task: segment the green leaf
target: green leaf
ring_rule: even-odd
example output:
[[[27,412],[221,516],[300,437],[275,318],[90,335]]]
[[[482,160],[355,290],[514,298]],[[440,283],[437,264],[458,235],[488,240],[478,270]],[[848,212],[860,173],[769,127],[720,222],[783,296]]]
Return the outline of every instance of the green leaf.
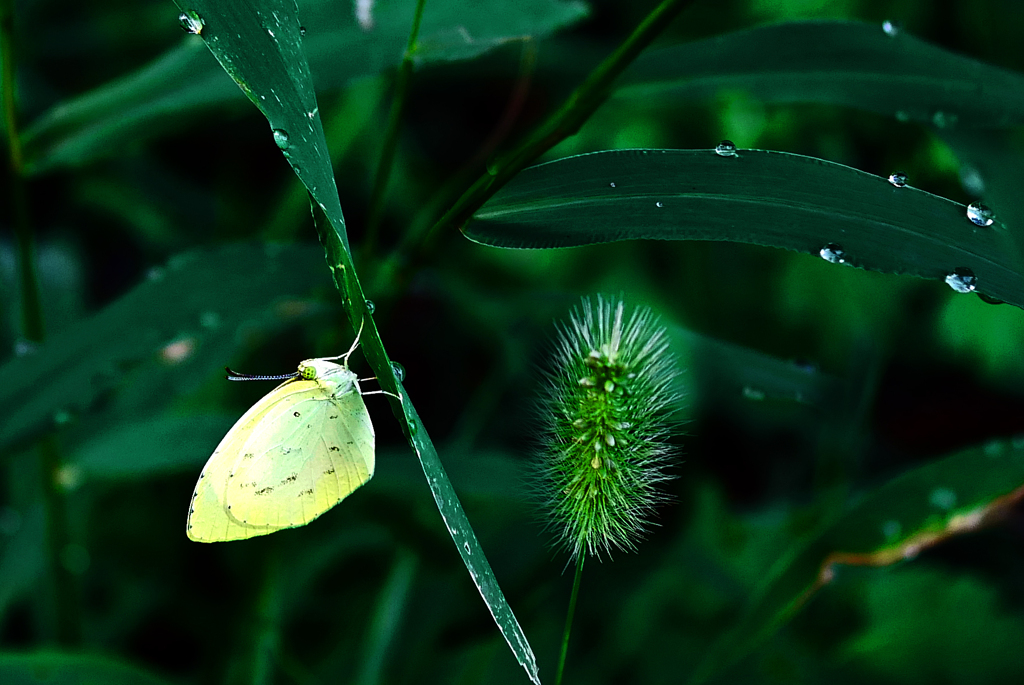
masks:
[[[464,232],[469,239],[488,245],[516,248],[562,247],[632,239],[705,240],[740,242],[818,254],[831,243],[845,251],[844,263],[876,271],[944,280],[957,269],[969,269],[976,277],[977,290],[1024,308],[1024,283],[1009,233],[999,221],[988,227],[975,226],[966,216],[966,207],[909,186],[897,188],[886,180],[836,163],[789,153],[742,149],[736,157],[721,157],[712,150],[617,150],[576,156],[536,166],[522,172],[478,211]]]
[[[902,31],[893,37],[886,34],[880,24],[840,21],[806,21],[770,25],[649,52],[640,58],[623,77],[618,97],[645,98],[668,95],[686,100],[708,99],[724,88],[742,90],[766,102],[812,102],[854,107],[906,120],[927,122],[940,126],[1003,127],[1024,121],[1024,76],[938,48]]]
[[[278,319],[291,317],[295,298],[306,295],[315,287],[328,287],[330,282],[322,271],[321,250],[308,246],[270,246],[234,245],[215,250],[189,253],[173,258],[166,269],[154,269],[147,280],[91,318],[51,338],[32,354],[8,360],[0,369],[5,381],[0,387],[0,447],[8,448],[92,409],[95,403],[127,388],[126,380],[137,379],[144,390],[166,374],[181,376],[200,352],[219,350],[211,357],[203,357],[199,375],[207,376],[215,368],[222,367],[227,353],[237,344],[236,335],[242,324],[267,317]]]
[[[149,64],[73,100],[60,103],[39,117],[24,132],[25,153],[29,172],[37,174],[62,166],[84,164],[154,135],[189,125],[217,109],[241,111],[242,95],[204,50],[204,38],[214,51],[227,49],[222,30],[214,24],[204,27],[201,35],[184,38],[181,44]],[[319,89],[341,88],[354,78],[378,73],[400,64],[416,2],[380,0],[374,4],[372,30],[363,30],[355,20],[352,3],[332,0],[309,0],[302,2],[300,16],[307,31],[302,44]],[[522,0],[515,2],[460,0],[427,4],[416,59],[419,64],[473,58],[509,41],[538,39],[584,18],[588,10],[583,2],[556,0]],[[198,10],[203,17],[203,3],[179,3],[179,7]],[[210,42],[218,34],[217,46]]]
[[[503,635],[520,664],[527,672],[532,682],[540,684],[539,672],[534,653],[522,629],[505,598],[483,550],[473,530],[435,449],[407,393],[402,388],[403,406],[410,435],[410,441],[417,453],[432,494],[447,528],[471,577]]]
[[[861,666],[883,682],[914,683],[1010,683],[1016,681],[1024,670],[1024,653],[1018,648],[1024,641],[1024,621],[1007,611],[1006,602],[992,585],[959,570],[955,573],[934,568],[906,568],[871,580],[865,585],[862,603],[868,625],[864,631],[842,647],[842,657]]]
[[[210,456],[214,447],[238,418],[237,414],[217,413],[191,413],[187,415],[160,416],[118,425],[111,430],[100,433],[95,439],[87,441],[74,450],[66,461],[64,468],[74,469],[73,474],[76,481],[119,480],[134,480],[201,467]]]
[[[97,655],[81,654],[53,651],[40,651],[26,654],[16,653],[0,653],[0,681],[7,685],[37,685],[42,682],[57,685],[98,685],[102,683],[117,683],[121,685],[161,685],[168,682],[127,663]]]
[[[696,683],[745,655],[792,617],[815,592],[836,578],[842,565],[882,566],[912,559],[924,549],[956,535],[971,532],[1006,515],[1012,505],[1024,496],[1024,440],[992,442],[980,448],[970,449],[910,471],[869,492],[831,524],[809,538],[776,564],[733,632],[719,642],[693,676]]]

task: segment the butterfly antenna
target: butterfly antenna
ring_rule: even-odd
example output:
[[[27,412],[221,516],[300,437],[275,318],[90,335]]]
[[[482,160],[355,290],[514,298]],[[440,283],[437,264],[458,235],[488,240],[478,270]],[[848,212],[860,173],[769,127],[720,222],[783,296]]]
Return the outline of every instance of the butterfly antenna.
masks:
[[[355,339],[351,347],[347,353],[343,356],[343,360],[346,367],[347,367],[348,359],[358,346],[363,328],[365,323],[365,318],[361,320],[360,326]]]
[[[246,374],[234,371],[227,367],[225,367],[227,374],[226,379],[232,381],[249,381],[254,380],[258,381],[265,380],[283,380],[297,377],[299,372],[293,372],[288,374],[276,375],[260,375]]]
[[[342,358],[344,366],[348,366],[348,359],[358,346],[365,320],[360,323],[360,327],[356,337],[350,349],[344,354],[331,357],[320,358],[325,361],[331,361]]]

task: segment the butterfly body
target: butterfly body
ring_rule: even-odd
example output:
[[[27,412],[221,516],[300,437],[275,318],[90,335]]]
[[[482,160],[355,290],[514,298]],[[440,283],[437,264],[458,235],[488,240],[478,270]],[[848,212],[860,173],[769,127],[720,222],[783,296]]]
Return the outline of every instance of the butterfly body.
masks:
[[[301,362],[296,377],[284,382],[251,407],[226,434],[203,469],[193,495],[187,523],[187,536],[194,541],[213,542],[244,539],[310,523],[372,478],[375,462],[373,429],[355,374],[344,365],[325,359],[312,359]]]

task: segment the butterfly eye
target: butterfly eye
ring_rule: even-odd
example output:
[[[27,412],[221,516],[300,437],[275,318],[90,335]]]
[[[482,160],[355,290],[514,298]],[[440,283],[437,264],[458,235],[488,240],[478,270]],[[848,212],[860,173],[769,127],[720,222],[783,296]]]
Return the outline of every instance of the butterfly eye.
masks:
[[[306,380],[312,380],[316,379],[317,375],[316,369],[311,366],[304,366],[301,370],[301,377]]]

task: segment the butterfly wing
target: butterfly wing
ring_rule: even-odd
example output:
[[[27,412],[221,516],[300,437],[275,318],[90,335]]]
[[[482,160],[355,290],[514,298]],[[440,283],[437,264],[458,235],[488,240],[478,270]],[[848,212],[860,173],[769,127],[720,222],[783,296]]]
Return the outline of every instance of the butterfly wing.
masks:
[[[250,409],[225,436],[204,469],[195,492],[189,516],[188,535],[194,541],[211,542],[244,539],[308,523],[339,502],[374,475],[374,432],[363,400],[354,379],[338,392],[338,383],[328,384],[315,380],[291,380],[278,387]]]
[[[289,396],[306,392],[313,381],[288,380],[266,395],[249,409],[232,427],[218,445],[202,471],[196,486],[190,507],[187,525],[187,535],[191,540],[201,542],[213,542],[243,539],[265,533],[242,525],[228,514],[225,503],[226,485],[230,474],[237,468],[237,464],[245,458],[247,445],[251,446],[251,438],[273,408]]]

